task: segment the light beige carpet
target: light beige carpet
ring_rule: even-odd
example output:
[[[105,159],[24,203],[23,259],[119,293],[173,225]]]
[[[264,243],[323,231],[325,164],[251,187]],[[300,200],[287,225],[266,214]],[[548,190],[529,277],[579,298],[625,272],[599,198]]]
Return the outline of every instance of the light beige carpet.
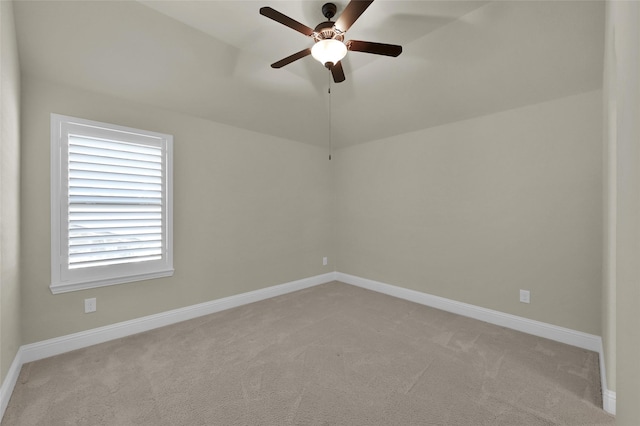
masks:
[[[359,425],[613,425],[615,420],[601,409],[598,354],[335,282],[24,365],[1,425]]]

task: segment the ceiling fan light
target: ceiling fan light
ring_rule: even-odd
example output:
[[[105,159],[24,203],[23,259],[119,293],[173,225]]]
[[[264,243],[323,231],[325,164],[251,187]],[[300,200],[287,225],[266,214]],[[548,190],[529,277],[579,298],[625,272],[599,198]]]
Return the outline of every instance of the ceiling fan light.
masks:
[[[326,40],[321,40],[315,43],[311,50],[312,56],[321,63],[326,66],[329,63],[336,65],[347,53],[347,46],[342,42],[335,39],[324,39]]]

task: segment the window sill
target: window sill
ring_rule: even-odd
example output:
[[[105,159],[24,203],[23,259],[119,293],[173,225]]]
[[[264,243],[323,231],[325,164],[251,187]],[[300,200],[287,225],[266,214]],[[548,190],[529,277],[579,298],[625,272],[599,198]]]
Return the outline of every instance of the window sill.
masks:
[[[51,284],[50,289],[53,294],[57,294],[96,288],[145,280],[166,277],[173,276],[174,272],[173,268],[170,269],[122,277],[109,278],[91,281],[69,282]]]

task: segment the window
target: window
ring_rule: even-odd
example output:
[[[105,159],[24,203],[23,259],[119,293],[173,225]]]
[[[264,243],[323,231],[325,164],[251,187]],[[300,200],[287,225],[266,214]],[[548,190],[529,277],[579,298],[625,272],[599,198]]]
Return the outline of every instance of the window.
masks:
[[[58,293],[173,275],[172,241],[172,136],[53,114],[51,118],[51,223],[52,282],[50,286],[52,293]]]

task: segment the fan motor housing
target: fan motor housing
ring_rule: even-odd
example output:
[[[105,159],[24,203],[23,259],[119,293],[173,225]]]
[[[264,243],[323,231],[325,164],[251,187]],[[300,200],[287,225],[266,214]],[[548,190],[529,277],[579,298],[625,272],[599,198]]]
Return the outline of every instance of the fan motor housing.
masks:
[[[313,37],[316,42],[319,41],[329,39],[335,39],[341,41],[345,40],[343,34],[337,31],[334,26],[334,22],[326,21],[319,24],[315,27]]]

